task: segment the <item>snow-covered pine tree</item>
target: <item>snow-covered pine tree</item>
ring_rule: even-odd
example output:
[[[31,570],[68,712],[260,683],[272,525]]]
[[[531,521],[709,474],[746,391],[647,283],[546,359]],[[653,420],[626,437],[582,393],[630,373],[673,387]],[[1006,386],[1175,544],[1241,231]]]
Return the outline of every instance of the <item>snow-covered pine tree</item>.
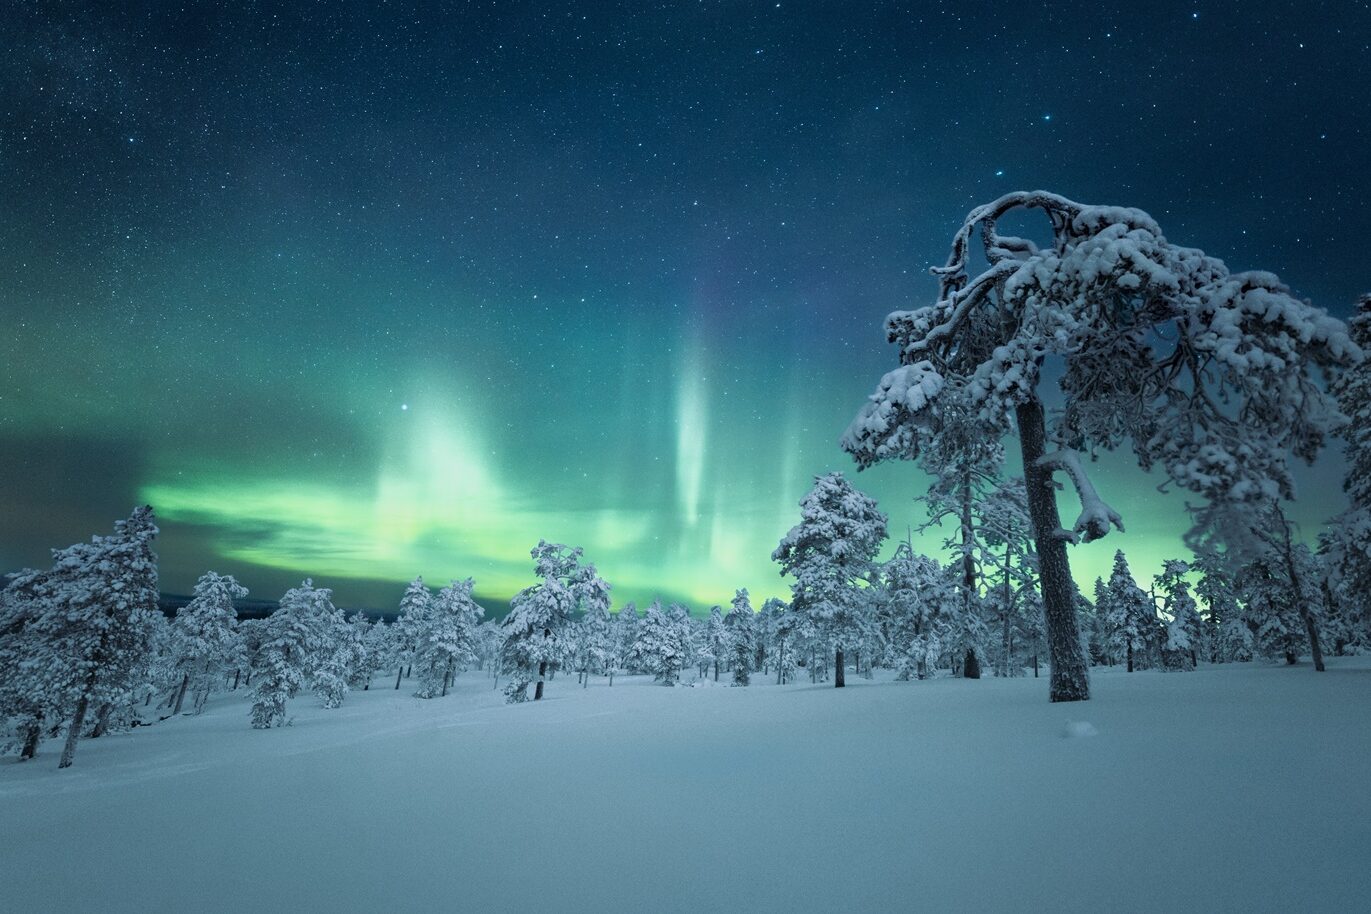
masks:
[[[1129,673],[1149,667],[1159,646],[1160,625],[1154,603],[1135,582],[1123,551],[1117,549],[1111,574],[1101,598],[1097,598],[1096,610],[1104,616],[1110,634],[1114,656],[1125,657]]]
[[[676,685],[688,661],[690,632],[688,611],[675,603],[667,610],[663,609],[660,600],[654,600],[640,621],[633,651],[643,669],[653,674],[655,680],[669,686]]]
[[[900,347],[900,367],[886,374],[842,439],[861,466],[916,454],[956,416],[974,411],[985,428],[1005,427],[1012,413],[1024,464],[1052,665],[1049,698],[1055,702],[1089,698],[1087,666],[1080,645],[1066,544],[1100,538],[1123,519],[1098,496],[1080,457],[1129,442],[1143,469],[1159,464],[1171,481],[1211,502],[1256,500],[1291,493],[1289,455],[1312,461],[1338,417],[1314,372],[1351,361],[1359,354],[1339,321],[1296,299],[1271,273],[1230,273],[1220,260],[1169,243],[1152,217],[1136,209],[1081,205],[1049,192],[1014,192],[973,210],[955,234],[935,305],[887,316],[887,338]],[[1017,209],[1045,214],[1053,237],[1047,248],[997,232],[999,220]],[[1052,476],[1063,471],[1076,488],[1083,510],[1069,531],[1061,526]],[[1039,390],[1044,362],[1059,361],[1064,409],[1049,421]],[[971,249],[978,233],[987,269],[971,277]]]
[[[615,666],[627,670],[634,666],[634,646],[637,639],[640,618],[635,603],[630,600],[615,614],[614,627],[616,658]]]
[[[835,687],[844,687],[844,647],[859,626],[859,616],[866,604],[859,591],[875,573],[874,559],[886,537],[886,519],[874,500],[855,489],[840,472],[821,475],[800,503],[802,519],[781,541],[772,558],[781,565],[781,574],[793,576],[791,609],[809,616],[819,633],[833,645],[835,660]]]
[[[415,697],[423,698],[445,697],[455,676],[476,660],[478,655],[478,630],[485,611],[473,598],[474,579],[468,578],[462,581],[453,581],[433,598],[420,626],[416,631],[415,665],[421,682]]]
[[[607,672],[614,653],[614,638],[613,621],[609,613],[611,603],[609,585],[596,573],[593,564],[585,567],[572,583],[583,615],[577,627],[577,634],[582,664],[582,686],[588,688],[588,679],[593,671]]]
[[[557,663],[562,657],[561,629],[568,623],[575,606],[575,597],[559,578],[550,575],[541,583],[522,590],[513,599],[510,612],[503,621],[502,626],[506,634],[504,659],[511,676],[504,690],[509,703],[528,701],[527,687],[536,680],[535,700],[541,700],[549,666]]]
[[[763,605],[761,614],[765,622],[765,630],[769,640],[767,654],[776,669],[776,680],[778,685],[783,685],[793,676],[796,666],[796,654],[793,643],[794,616],[785,602],[777,598],[769,598]]]
[[[241,675],[235,673],[235,689],[240,680],[243,686],[251,688],[253,671],[257,668],[261,648],[266,638],[267,622],[265,618],[242,619],[238,623],[237,630],[242,650],[238,661]]]
[[[721,606],[716,604],[711,607],[706,622],[700,646],[701,666],[706,669],[712,667],[714,681],[718,682],[721,663],[725,660],[729,652],[729,633],[725,625],[724,616]]]
[[[1165,617],[1165,638],[1162,648],[1162,669],[1188,671],[1194,669],[1205,648],[1205,631],[1197,606],[1185,576],[1190,571],[1189,564],[1180,560],[1167,560],[1161,573],[1154,578],[1156,589],[1162,598],[1162,612]]]
[[[534,701],[542,698],[548,672],[556,668],[565,655],[566,630],[577,607],[608,606],[610,586],[598,574],[594,565],[582,562],[583,549],[540,540],[530,553],[535,565],[535,573],[542,581],[520,592],[513,598],[511,611],[502,624],[506,637],[503,660],[512,675],[505,689],[508,702],[515,703],[527,700],[527,686],[536,680]]]
[[[1258,571],[1240,574],[1249,582],[1260,582],[1259,588],[1264,590],[1282,582],[1288,591],[1283,599],[1272,598],[1271,606],[1279,605],[1295,612],[1316,671],[1325,670],[1319,628],[1325,598],[1320,585],[1326,576],[1319,560],[1299,538],[1280,501],[1274,498],[1255,501],[1213,503],[1196,512],[1198,522],[1186,537],[1197,554],[1216,550],[1219,544],[1225,544],[1230,559],[1245,567],[1254,563],[1262,566]],[[1292,664],[1303,651],[1292,644],[1283,651]]]
[[[350,659],[349,665],[350,673],[348,684],[350,688],[368,690],[372,679],[380,671],[384,653],[384,635],[383,624],[379,620],[372,622],[363,611],[357,610],[348,618]]]
[[[408,585],[399,605],[396,621],[389,629],[390,645],[390,655],[397,669],[394,689],[398,690],[406,670],[412,666],[415,653],[428,622],[433,596],[420,575]]]
[[[877,623],[881,629],[886,646],[886,665],[896,670],[898,680],[925,679],[931,675],[938,658],[944,651],[943,636],[949,620],[959,612],[962,596],[960,585],[953,572],[930,557],[914,553],[910,542],[898,544],[894,555],[881,567],[882,595]]]
[[[750,672],[757,653],[756,643],[758,639],[756,615],[751,605],[747,588],[736,590],[726,622],[733,675],[733,686],[746,686],[750,684]]]
[[[63,712],[66,699],[63,689],[70,679],[62,674],[66,666],[65,660],[54,655],[45,633],[35,623],[48,608],[32,591],[43,573],[25,568],[0,593],[0,722],[6,722],[12,728],[9,733],[0,733],[0,751],[8,751],[8,738],[11,734],[21,761],[35,757],[46,722],[58,719]]]
[[[41,602],[41,612],[28,624],[44,646],[39,663],[46,668],[41,676],[46,694],[61,695],[71,717],[59,768],[69,767],[91,706],[97,711],[93,736],[102,734],[116,703],[127,700],[138,676],[145,672],[155,619],[159,614],[157,561],[151,545],[157,533],[151,506],[136,507],[128,519],[116,523],[113,535],[93,537],[92,541],[54,551],[54,568],[14,582]]]
[[[317,650],[309,660],[311,671],[311,688],[326,709],[335,709],[341,706],[349,689],[349,681],[352,677],[352,663],[356,657],[351,628],[344,613],[331,603],[332,590],[320,589],[323,598],[316,600],[315,607],[319,634]]]
[[[251,713],[252,726],[258,730],[284,725],[286,704],[315,673],[323,651],[334,646],[330,630],[336,611],[331,600],[332,590],[314,587],[311,579],[306,579],[300,586],[287,591],[280,601],[278,607],[265,621],[262,644],[257,655],[254,677],[257,681]]]
[[[237,614],[233,601],[247,596],[249,591],[232,576],[209,571],[202,575],[194,587],[192,600],[178,612],[172,624],[175,664],[180,677],[172,714],[180,714],[187,691],[194,685],[194,709],[197,714],[201,712],[213,687],[224,671],[236,663],[242,648],[237,632]]]
[[[590,676],[595,672],[608,673],[613,654],[614,637],[613,622],[606,604],[599,603],[586,607],[582,617],[576,626],[578,672],[581,677],[583,688],[587,687]]]
[[[1208,643],[1211,647],[1211,659],[1215,662],[1244,662],[1252,660],[1254,648],[1253,634],[1239,604],[1235,573],[1225,555],[1214,551],[1202,551],[1195,556],[1194,568],[1199,576],[1196,587],[1196,593],[1205,606],[1204,615]]]
[[[1349,507],[1332,521],[1323,539],[1323,547],[1332,573],[1325,589],[1325,601],[1330,611],[1348,620],[1349,642],[1371,650],[1371,358],[1364,358],[1349,366],[1335,378],[1330,389],[1349,421],[1343,432],[1348,469],[1344,484]],[[1371,295],[1363,295],[1349,324],[1350,337],[1365,355],[1371,355]]]

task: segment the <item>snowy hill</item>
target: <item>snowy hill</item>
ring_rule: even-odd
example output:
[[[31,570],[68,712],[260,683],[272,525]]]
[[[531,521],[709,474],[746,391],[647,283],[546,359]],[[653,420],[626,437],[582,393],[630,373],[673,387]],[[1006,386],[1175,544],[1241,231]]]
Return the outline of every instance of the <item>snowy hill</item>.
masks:
[[[1,908],[17,911],[691,911],[1151,911],[1364,910],[1371,899],[1371,795],[1366,782],[1371,749],[1371,662],[1334,657],[1326,674],[1257,663],[1210,667],[1191,674],[1095,672],[1093,701],[1049,705],[1045,679],[894,681],[852,679],[842,692],[823,685],[664,688],[638,676],[579,688],[573,677],[557,677],[543,702],[508,707],[483,673],[463,673],[454,696],[423,702],[378,683],[329,712],[308,695],[291,703],[292,727],[250,730],[245,695],[214,698],[205,713],[84,742],[77,767],[58,772],[55,741],[45,742],[37,761],[0,763]]]

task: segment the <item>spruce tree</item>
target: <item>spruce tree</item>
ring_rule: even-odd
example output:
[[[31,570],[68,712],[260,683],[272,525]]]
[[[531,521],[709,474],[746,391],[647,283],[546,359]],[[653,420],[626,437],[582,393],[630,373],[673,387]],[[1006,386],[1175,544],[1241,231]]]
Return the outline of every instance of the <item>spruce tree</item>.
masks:
[[[756,644],[758,639],[756,615],[751,605],[748,592],[745,588],[737,590],[731,604],[731,610],[726,619],[733,675],[733,686],[746,686],[750,684],[751,667],[757,653]]]
[[[857,636],[861,613],[866,604],[859,591],[875,572],[874,560],[886,536],[886,517],[878,509],[875,501],[854,488],[840,472],[817,477],[813,487],[800,503],[802,520],[786,534],[771,557],[781,565],[781,574],[793,576],[791,610],[806,615],[820,637],[834,647],[835,687],[844,687],[844,647]]]

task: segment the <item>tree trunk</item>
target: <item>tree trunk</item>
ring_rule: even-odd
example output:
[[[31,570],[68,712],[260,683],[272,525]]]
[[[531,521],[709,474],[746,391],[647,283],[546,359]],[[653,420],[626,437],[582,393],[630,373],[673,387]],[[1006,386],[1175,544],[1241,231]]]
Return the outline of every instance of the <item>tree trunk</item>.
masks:
[[[1029,510],[1039,562],[1040,591],[1044,608],[1051,668],[1049,698],[1052,702],[1085,700],[1089,698],[1088,670],[1081,649],[1074,600],[1075,590],[1071,576],[1065,541],[1058,534],[1061,527],[1052,472],[1038,464],[1045,452],[1045,422],[1043,406],[1037,397],[1015,408],[1021,448]]]
[[[87,676],[86,685],[78,699],[73,717],[59,762],[58,768],[62,769],[71,766],[80,732],[87,712],[89,701],[89,692],[94,683],[95,674],[93,672]]]
[[[1134,653],[1132,645],[1130,643],[1127,649],[1127,667],[1126,672],[1130,673],[1134,672]]]
[[[108,727],[109,719],[111,715],[113,707],[113,703],[107,702],[98,709],[96,724],[90,738],[97,738],[104,735]]]
[[[960,483],[960,514],[962,545],[962,610],[965,618],[971,615],[976,591],[976,563],[972,552],[974,537],[973,512],[973,493],[971,483],[971,471],[969,465],[963,468]],[[980,666],[973,649],[967,649],[963,670],[963,678],[980,679]]]
[[[713,678],[716,683],[719,679],[719,662],[717,657],[715,657],[713,665]]]
[[[20,761],[34,758],[41,738],[41,715],[33,715],[19,728],[23,736],[23,743],[20,755]]]
[[[397,670],[397,677],[394,689],[397,690],[400,688],[401,681],[403,674],[403,663]]]
[[[1304,588],[1294,558],[1289,524],[1285,519],[1283,513],[1277,507],[1277,513],[1280,520],[1284,536],[1283,545],[1283,554],[1291,587],[1290,592],[1306,629],[1310,644],[1311,656],[1315,670],[1319,672],[1326,671],[1316,622],[1304,599]]]
[[[835,672],[834,676],[835,682],[835,688],[841,688],[845,686],[844,656],[842,647],[835,648]]]
[[[541,700],[544,692],[544,686],[547,670],[547,660],[542,660],[539,665],[538,678],[536,685],[534,700]],[[550,637],[550,630],[544,629],[544,640]]]
[[[970,648],[966,652],[964,663],[964,678],[971,679],[977,679],[981,678],[981,673],[979,660],[974,650]]]
[[[185,696],[188,689],[189,679],[188,670],[183,676],[182,681],[178,687],[174,704],[172,711],[172,716],[180,715]]]

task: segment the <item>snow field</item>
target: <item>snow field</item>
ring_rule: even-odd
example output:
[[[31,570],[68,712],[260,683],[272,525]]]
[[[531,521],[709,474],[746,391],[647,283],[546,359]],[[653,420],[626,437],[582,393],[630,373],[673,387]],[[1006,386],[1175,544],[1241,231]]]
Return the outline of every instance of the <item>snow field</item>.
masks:
[[[20,911],[683,911],[1172,911],[1361,910],[1371,896],[1371,713],[1371,661],[1333,657],[1328,673],[1256,663],[1203,668],[1191,674],[1096,672],[1088,704],[1049,705],[1046,679],[893,681],[849,677],[847,690],[801,682],[778,688],[759,674],[750,688],[663,688],[640,676],[579,688],[574,675],[555,678],[543,702],[508,707],[481,672],[463,673],[449,698],[420,701],[388,687],[385,677],[329,712],[307,695],[291,702],[292,727],[250,730],[247,695],[215,696],[205,713],[82,743],[76,767],[56,771],[57,741],[45,741],[35,762],[0,764],[0,909]]]

